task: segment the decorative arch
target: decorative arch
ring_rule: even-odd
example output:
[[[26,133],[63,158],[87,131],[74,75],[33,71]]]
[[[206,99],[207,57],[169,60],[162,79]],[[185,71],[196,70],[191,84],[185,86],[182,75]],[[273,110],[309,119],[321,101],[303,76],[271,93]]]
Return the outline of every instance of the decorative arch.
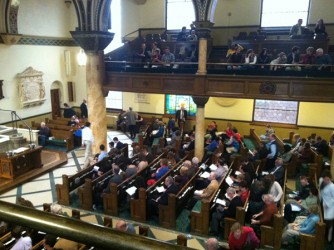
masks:
[[[110,14],[110,8],[111,0],[89,0],[85,1],[81,0],[73,0],[74,6],[77,14],[78,22],[78,31],[108,31],[108,22],[107,21]]]
[[[17,22],[20,0],[0,0],[0,4],[1,10],[0,9],[1,14],[2,30],[0,31],[1,33],[14,34],[18,34],[18,24]]]

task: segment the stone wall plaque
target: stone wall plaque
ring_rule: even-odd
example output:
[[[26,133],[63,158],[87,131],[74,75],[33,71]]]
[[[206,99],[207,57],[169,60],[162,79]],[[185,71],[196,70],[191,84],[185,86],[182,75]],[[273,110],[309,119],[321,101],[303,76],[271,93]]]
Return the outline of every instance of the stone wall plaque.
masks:
[[[40,105],[44,103],[46,99],[45,98],[45,88],[43,80],[43,73],[34,69],[31,66],[24,71],[23,72],[18,74],[18,83],[19,97],[20,103],[22,107],[27,107],[31,106]]]

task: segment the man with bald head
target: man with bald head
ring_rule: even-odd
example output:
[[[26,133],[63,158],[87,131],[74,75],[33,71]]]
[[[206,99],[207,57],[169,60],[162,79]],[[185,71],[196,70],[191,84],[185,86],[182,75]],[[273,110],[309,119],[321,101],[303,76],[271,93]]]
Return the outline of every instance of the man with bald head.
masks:
[[[129,223],[127,223],[123,220],[119,220],[116,224],[116,225],[115,229],[121,231],[129,233],[136,234],[136,231],[133,225]]]
[[[206,250],[216,250],[220,248],[219,245],[218,240],[215,238],[209,238],[206,243]]]

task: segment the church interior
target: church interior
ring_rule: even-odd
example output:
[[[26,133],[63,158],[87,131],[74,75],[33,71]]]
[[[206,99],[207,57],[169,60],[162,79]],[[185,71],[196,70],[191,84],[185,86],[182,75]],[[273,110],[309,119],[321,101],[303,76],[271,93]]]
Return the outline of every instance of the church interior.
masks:
[[[252,48],[258,56],[265,46],[274,60],[283,51],[287,56],[296,45],[304,56],[308,47],[321,48],[334,61],[334,6],[331,0],[308,0],[307,20],[302,25],[312,32],[319,18],[324,20],[326,27],[326,37],[316,38],[305,33],[292,38],[289,33],[290,27],[261,28],[261,15],[265,0],[190,0],[194,9],[194,26],[199,39],[194,41],[177,39],[183,25],[190,32],[190,23],[184,23],[180,16],[177,29],[167,29],[167,0],[109,0],[101,1],[79,0],[0,0],[0,242],[0,249],[10,249],[17,241],[11,233],[12,225],[20,225],[33,234],[33,249],[54,249],[45,247],[45,235],[50,234],[79,243],[76,249],[240,249],[231,247],[230,239],[235,222],[252,229],[252,220],[249,216],[253,185],[256,178],[249,183],[250,194],[246,201],[235,209],[233,218],[221,218],[218,232],[211,231],[218,203],[229,189],[228,178],[237,183],[239,168],[252,154],[252,165],[258,181],[262,181],[267,164],[265,159],[254,158],[261,144],[270,142],[267,126],[273,127],[277,154],[284,155],[286,145],[295,146],[299,137],[312,144],[309,162],[303,162],[297,152],[283,164],[284,172],[280,181],[282,196],[277,203],[277,211],[270,225],[258,226],[259,249],[332,249],[334,211],[331,218],[323,205],[323,188],[318,179],[333,175],[334,119],[334,62],[323,67],[298,64],[294,66],[274,64],[273,70],[266,65],[255,66],[230,62],[226,55],[234,45],[241,46],[243,55]],[[305,176],[319,191],[317,206],[319,218],[312,233],[302,233],[292,243],[286,244],[282,238],[286,230],[286,209],[294,190],[303,190],[301,178]],[[77,141],[76,131],[87,125],[86,121],[90,123],[94,141],[90,152],[92,156],[99,153],[101,144],[105,145],[107,152],[112,151],[110,144],[116,136],[125,146],[109,155],[109,170],[97,177],[93,174],[103,167],[101,161],[88,166],[84,141]],[[186,160],[191,162],[194,157],[200,159],[196,171],[176,193],[167,195],[167,204],[157,205],[156,214],[152,217],[152,197],[157,198],[159,186],[164,186],[170,177],[180,176]],[[109,193],[99,190],[114,174],[114,165],[119,153],[129,159],[119,166],[126,173],[128,165],[138,165],[145,149],[155,158],[131,177],[124,175],[122,183],[109,185]],[[227,172],[218,182],[218,187],[208,199],[194,199],[199,188],[207,188],[211,177],[201,177],[203,173],[213,172],[224,157]],[[148,50],[157,43],[162,55],[168,46],[177,59],[171,65],[143,60],[140,52],[144,43]],[[126,124],[121,121],[131,107],[142,119],[133,138]],[[179,160],[169,166],[168,173],[148,184],[151,179],[145,171],[158,171],[170,154]],[[42,121],[52,130],[47,145],[39,146],[39,131]],[[68,108],[63,104],[68,104],[80,118],[78,127],[68,125],[69,118],[63,117]],[[135,184],[138,176],[144,176],[145,185],[130,195],[127,190]],[[239,134],[237,153],[229,152],[228,145],[235,134]],[[135,228],[134,235],[116,228],[124,221]],[[295,106],[281,115],[276,109],[293,102]],[[270,112],[260,105],[274,100],[277,104]],[[171,147],[171,136],[178,127],[181,134]],[[191,53],[192,46],[197,48],[197,58],[193,60],[184,54]],[[325,140],[326,152],[319,151],[315,143]],[[189,117],[178,117],[177,111],[185,106]],[[164,127],[164,137],[154,137],[160,126]],[[88,109],[88,117],[82,116],[82,104]],[[217,138],[218,143],[211,153],[209,146]],[[276,114],[265,120],[260,119],[269,112]],[[194,136],[193,150],[186,149]],[[226,137],[231,128],[236,129],[232,137]],[[176,118],[173,129],[166,127]],[[292,122],[285,122],[293,112]],[[56,215],[52,212],[55,208],[61,211]],[[217,239],[211,246],[209,239]],[[214,126],[216,134],[210,133]]]

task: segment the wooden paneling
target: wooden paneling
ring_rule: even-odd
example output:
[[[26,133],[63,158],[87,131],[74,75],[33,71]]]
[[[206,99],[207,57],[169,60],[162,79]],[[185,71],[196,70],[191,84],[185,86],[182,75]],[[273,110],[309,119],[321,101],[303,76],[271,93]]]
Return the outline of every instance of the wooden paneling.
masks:
[[[119,91],[146,93],[155,93],[159,94],[170,93],[182,95],[188,95],[244,98],[258,98],[278,100],[286,100],[328,102],[334,102],[334,89],[333,78],[313,78],[278,76],[251,76],[211,75],[175,74],[131,73],[127,73],[126,77],[123,73],[115,73],[107,72],[106,82],[103,87],[104,91],[114,90]]]

